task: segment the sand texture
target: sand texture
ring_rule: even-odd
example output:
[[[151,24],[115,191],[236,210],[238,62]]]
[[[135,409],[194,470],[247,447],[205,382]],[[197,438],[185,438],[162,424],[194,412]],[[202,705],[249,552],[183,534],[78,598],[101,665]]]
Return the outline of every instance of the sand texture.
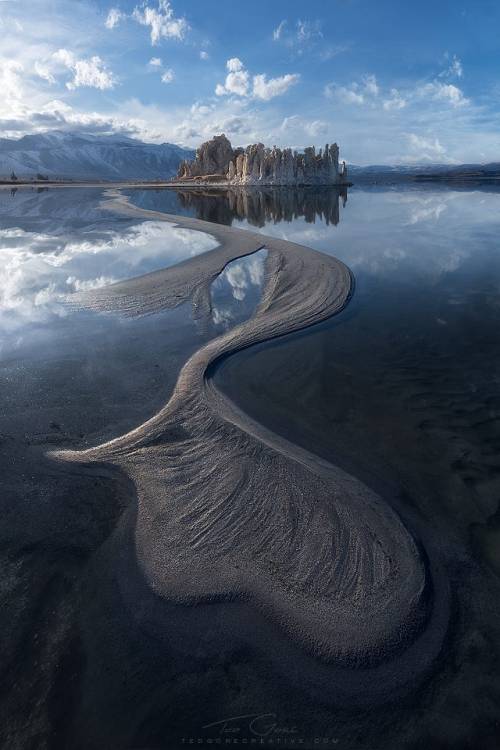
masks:
[[[447,593],[437,565],[391,504],[355,477],[271,432],[249,417],[216,388],[210,374],[221,359],[252,345],[305,328],[337,314],[348,303],[354,284],[349,268],[334,258],[290,242],[185,217],[175,217],[133,208],[121,194],[110,191],[108,206],[115,211],[173,222],[179,226],[208,232],[218,240],[220,246],[168,269],[71,297],[73,305],[131,316],[150,314],[191,301],[194,315],[201,323],[211,315],[210,284],[231,260],[267,248],[265,283],[261,301],[252,317],[202,346],[184,365],[169,401],[154,417],[118,438],[86,450],[53,452],[51,457],[68,462],[111,465],[127,476],[137,501],[134,540],[137,563],[151,591],[167,601],[188,607],[214,602],[242,603],[277,628],[317,665],[312,681],[338,699],[374,701],[413,685],[428,672],[441,647],[447,624]]]

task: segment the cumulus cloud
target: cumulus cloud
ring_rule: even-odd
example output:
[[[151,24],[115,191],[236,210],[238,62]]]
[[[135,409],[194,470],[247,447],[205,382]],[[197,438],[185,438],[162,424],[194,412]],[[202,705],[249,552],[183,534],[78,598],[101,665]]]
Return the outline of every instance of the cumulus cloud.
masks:
[[[243,97],[251,97],[258,99],[267,101],[286,92],[289,88],[297,83],[301,77],[297,74],[288,74],[274,78],[269,78],[264,74],[258,74],[253,76],[252,87],[250,85],[250,75],[239,58],[232,58],[227,60],[226,67],[228,71],[224,84],[218,84],[215,90],[216,96],[223,96],[232,94]]]
[[[123,118],[92,112],[79,112],[66,103],[56,99],[52,99],[36,108],[19,108],[14,104],[14,111],[18,113],[17,118],[3,117],[0,110],[0,128],[5,136],[14,138],[27,133],[44,132],[55,130],[71,131],[105,135],[118,133],[129,136],[137,136],[141,134],[141,124],[131,118]]]
[[[22,64],[19,61],[3,59],[0,60],[0,84],[3,97],[17,97],[21,90],[21,75],[24,69]]]
[[[242,62],[239,58],[232,58],[227,60],[226,67],[228,72],[224,84],[217,84],[215,92],[217,96],[222,96],[232,94],[240,96],[248,96],[249,92],[249,73],[245,69]]]
[[[206,61],[210,59],[210,57],[209,53],[205,50],[201,50],[199,54],[200,59],[204,61]]]
[[[96,88],[101,90],[112,89],[116,84],[116,80],[112,72],[108,70],[102,59],[96,55],[86,59],[77,59],[73,52],[63,48],[57,51],[53,56],[53,60],[62,65],[73,72],[73,79],[67,82],[66,86],[69,90],[73,90],[82,87]]]
[[[452,105],[454,107],[461,107],[469,104],[469,100],[464,95],[461,89],[452,84],[446,84],[439,81],[433,81],[417,88],[417,95],[423,98],[428,98],[437,101],[442,101]]]
[[[171,69],[166,69],[163,73],[161,77],[161,82],[165,84],[171,83],[174,79],[175,75],[174,76],[174,71]]]
[[[175,76],[174,70],[170,68],[164,68],[162,59],[159,57],[152,57],[149,61],[148,65],[150,70],[161,73],[160,81],[165,84],[171,83],[174,80]]]
[[[187,21],[184,17],[176,17],[170,2],[167,0],[158,0],[158,7],[151,7],[145,1],[141,5],[135,7],[132,13],[132,18],[140,24],[149,27],[152,46],[156,45],[163,39],[172,38],[182,40],[189,29],[189,25]]]
[[[407,135],[410,148],[415,154],[418,161],[436,161],[443,160],[446,154],[446,150],[437,138],[427,137],[421,136],[414,133],[410,133]]]
[[[300,79],[299,74],[287,74],[283,76],[267,79],[265,74],[260,74],[253,77],[253,96],[266,101],[283,94],[292,86],[296,84]]]
[[[372,108],[380,106],[386,111],[396,111],[404,109],[410,104],[416,105],[424,100],[431,102],[439,101],[455,108],[471,104],[460,88],[453,84],[444,82],[438,78],[430,82],[419,84],[402,92],[396,88],[391,88],[388,93],[383,92],[377,81],[375,75],[371,74],[366,76],[360,81],[353,82],[349,85],[342,85],[332,82],[326,85],[324,89],[324,96],[328,99],[336,99],[345,104],[358,105],[367,105]]]
[[[124,13],[123,13],[117,8],[111,8],[108,13],[105,23],[106,28],[112,30],[118,25],[120,21],[126,17]]]
[[[34,67],[35,72],[38,77],[46,81],[51,84],[55,84],[56,80],[54,76],[51,72],[48,66],[36,60]]]

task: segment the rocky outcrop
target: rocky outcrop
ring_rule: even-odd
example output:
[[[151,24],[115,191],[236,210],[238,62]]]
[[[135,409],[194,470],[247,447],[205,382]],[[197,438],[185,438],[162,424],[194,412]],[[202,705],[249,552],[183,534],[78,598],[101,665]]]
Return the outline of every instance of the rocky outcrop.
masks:
[[[214,175],[223,176],[227,174],[230,162],[234,157],[234,152],[230,142],[225,135],[216,136],[201,145],[196,152],[196,157],[194,161],[182,161],[179,167],[178,177],[182,179],[193,177]]]
[[[182,161],[176,180],[209,183],[223,183],[233,185],[326,185],[345,184],[347,180],[347,169],[344,161],[339,168],[339,149],[337,144],[328,145],[316,152],[315,146],[306,148],[302,154],[291,149],[267,148],[262,143],[252,144],[243,149],[233,149],[230,142],[224,134],[205,142],[197,151],[195,161]]]

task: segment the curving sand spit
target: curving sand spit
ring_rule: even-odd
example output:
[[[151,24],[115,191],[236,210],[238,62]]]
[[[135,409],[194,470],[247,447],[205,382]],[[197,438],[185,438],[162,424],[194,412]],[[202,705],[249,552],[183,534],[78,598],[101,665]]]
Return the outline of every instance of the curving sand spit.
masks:
[[[263,297],[253,317],[202,346],[183,367],[170,400],[158,414],[129,433],[87,450],[52,453],[59,459],[72,462],[96,462],[117,465],[135,484],[138,506],[135,539],[137,560],[152,590],[169,601],[191,605],[201,602],[241,600],[256,608],[316,661],[326,683],[336,684],[336,696],[352,697],[362,693],[369,700],[412,684],[427,671],[440,650],[446,629],[446,588],[429,551],[416,539],[390,504],[351,475],[292,444],[252,420],[215,388],[209,372],[220,359],[245,347],[304,328],[336,314],[347,304],[353,284],[349,268],[334,258],[290,242],[185,217],[175,217],[134,208],[118,192],[111,192],[107,207],[142,217],[173,221],[179,226],[208,232],[219,240],[220,247],[168,269],[72,297],[73,304],[130,315],[142,315],[191,301],[200,319],[210,313],[210,283],[230,261],[264,247],[268,250]]]

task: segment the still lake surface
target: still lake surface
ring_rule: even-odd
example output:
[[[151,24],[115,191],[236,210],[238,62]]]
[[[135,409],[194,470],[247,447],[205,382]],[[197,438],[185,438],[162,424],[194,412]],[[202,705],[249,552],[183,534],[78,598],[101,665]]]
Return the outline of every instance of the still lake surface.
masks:
[[[443,544],[472,555],[481,574],[479,595],[470,599],[461,627],[482,633],[473,656],[461,658],[452,694],[456,714],[459,694],[473,715],[468,720],[483,724],[484,699],[472,708],[465,685],[474,684],[481,695],[500,686],[486,666],[500,659],[500,626],[486,600],[497,595],[500,556],[500,191],[437,187],[390,186],[352,189],[342,195],[332,190],[276,190],[221,194],[215,191],[125,190],[136,206],[248,228],[298,242],[340,258],[353,270],[357,287],[348,308],[338,316],[307,331],[243,351],[222,362],[215,375],[217,385],[246,412],[275,431],[351,471],[379,491],[398,494],[427,522],[442,530]],[[101,207],[101,189],[0,191],[0,380],[2,385],[1,440],[46,446],[83,447],[116,435],[144,421],[166,402],[182,365],[202,343],[252,314],[263,288],[265,250],[242,261],[234,261],[211,286],[212,324],[200,326],[188,305],[138,320],[72,310],[66,303],[71,293],[166,267],[216,246],[212,237],[158,222],[114,215]],[[457,588],[466,572],[457,568],[449,574]],[[441,707],[440,721],[449,729],[453,721]]]
[[[341,315],[309,331],[239,353],[226,362],[217,375],[218,384],[242,408],[277,431],[374,482],[387,482],[406,494],[409,501],[440,515],[470,539],[483,559],[500,575],[500,336],[500,192],[424,187],[393,186],[350,190],[348,196],[329,190],[279,190],[244,193],[137,191],[130,199],[140,206],[254,229],[310,246],[340,258],[352,269],[357,283],[353,300]]]
[[[351,190],[348,196],[329,189],[276,190],[233,193],[154,190],[127,191],[132,202],[141,207],[249,228],[302,243],[338,257],[352,269],[357,283],[353,300],[341,315],[304,333],[240,353],[222,366],[216,377],[221,387],[244,409],[292,439],[371,477],[397,484],[414,500],[452,514],[463,532],[468,529],[488,564],[500,573],[500,457],[500,192],[394,186]],[[212,322],[201,330],[187,305],[151,318],[133,320],[92,313],[72,313],[65,303],[66,295],[175,264],[216,245],[212,237],[152,221],[113,216],[100,207],[103,191],[92,189],[0,191],[1,290],[0,295],[0,363],[6,410],[27,433],[61,419],[75,435],[120,429],[158,408],[167,398],[181,364],[203,342],[253,313],[263,283],[264,253],[232,263],[212,285]],[[54,404],[61,380],[71,383],[63,406]],[[81,394],[89,401],[86,415],[78,415]],[[24,422],[19,400],[29,405]],[[101,405],[92,424],[92,406]],[[63,413],[74,399],[72,416]]]

